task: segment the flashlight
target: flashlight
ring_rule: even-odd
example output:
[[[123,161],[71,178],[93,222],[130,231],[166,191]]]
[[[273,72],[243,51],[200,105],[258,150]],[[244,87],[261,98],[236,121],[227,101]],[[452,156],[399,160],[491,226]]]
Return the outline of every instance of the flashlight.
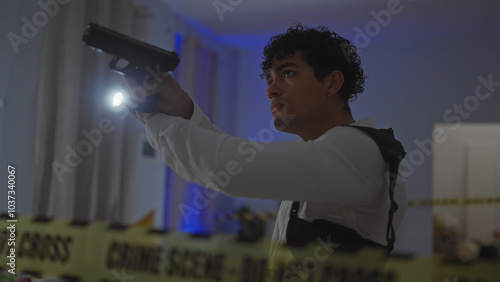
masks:
[[[118,91],[116,92],[115,92],[112,98],[112,106],[115,107],[120,107],[118,106],[122,105],[124,99],[123,94],[122,92]]]

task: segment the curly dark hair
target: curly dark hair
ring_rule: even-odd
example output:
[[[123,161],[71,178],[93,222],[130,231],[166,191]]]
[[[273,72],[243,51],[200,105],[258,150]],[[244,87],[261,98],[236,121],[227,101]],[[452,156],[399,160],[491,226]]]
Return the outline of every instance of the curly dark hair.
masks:
[[[318,80],[322,80],[325,76],[335,70],[341,71],[344,76],[344,82],[339,92],[341,99],[348,109],[348,102],[353,101],[358,97],[356,96],[364,91],[365,76],[361,64],[361,60],[357,52],[356,47],[352,45],[350,41],[341,37],[336,33],[323,26],[319,26],[315,29],[305,27],[298,23],[290,25],[286,33],[273,36],[264,50],[263,57],[264,61],[261,64],[262,71],[261,78],[265,77],[266,73],[272,66],[275,59],[280,60],[288,56],[293,56],[296,52],[301,51],[305,60],[314,70],[315,76]]]

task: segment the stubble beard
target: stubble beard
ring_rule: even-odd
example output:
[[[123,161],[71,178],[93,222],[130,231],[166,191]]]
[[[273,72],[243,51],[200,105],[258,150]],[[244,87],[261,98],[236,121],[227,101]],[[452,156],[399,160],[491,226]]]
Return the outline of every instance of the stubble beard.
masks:
[[[293,114],[288,114],[279,112],[274,115],[274,124],[275,128],[279,131],[290,133],[293,133],[294,124],[294,120],[295,120],[297,116]]]

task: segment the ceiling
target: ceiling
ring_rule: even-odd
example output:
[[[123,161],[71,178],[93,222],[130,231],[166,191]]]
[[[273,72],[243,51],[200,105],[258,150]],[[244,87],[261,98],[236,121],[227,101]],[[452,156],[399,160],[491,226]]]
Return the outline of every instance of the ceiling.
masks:
[[[464,33],[490,32],[498,36],[500,1],[496,0],[482,0],[478,1],[466,0],[356,0],[180,0],[160,0],[170,9],[188,19],[221,40],[243,42],[243,44],[251,44],[264,38],[268,39],[270,35],[283,32],[293,22],[300,22],[307,26],[314,27],[324,25],[344,36],[351,39],[356,35],[356,29],[365,30],[369,23],[375,21],[378,13],[380,23],[385,20],[386,26],[379,26],[385,33],[389,33],[395,36],[422,36]],[[390,14],[390,19],[385,17]]]

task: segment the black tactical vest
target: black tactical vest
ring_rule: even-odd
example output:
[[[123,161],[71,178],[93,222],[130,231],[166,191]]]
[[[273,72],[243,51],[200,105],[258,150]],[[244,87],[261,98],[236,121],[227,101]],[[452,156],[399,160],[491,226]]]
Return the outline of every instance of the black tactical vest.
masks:
[[[364,247],[376,247],[385,248],[388,254],[392,251],[395,239],[395,232],[392,223],[394,214],[398,208],[398,206],[394,199],[394,192],[399,164],[406,154],[403,147],[400,142],[395,139],[392,128],[386,129],[378,129],[361,126],[348,126],[361,130],[369,135],[377,144],[385,160],[389,165],[389,178],[390,182],[388,194],[391,204],[388,213],[388,222],[386,234],[387,246],[384,246],[362,237],[354,230],[325,220],[317,219],[310,222],[299,218],[297,215],[299,208],[299,202],[293,202],[290,212],[290,217],[286,232],[287,245],[297,247],[303,246],[320,238],[326,242],[332,242],[337,246],[335,251],[355,251]]]

